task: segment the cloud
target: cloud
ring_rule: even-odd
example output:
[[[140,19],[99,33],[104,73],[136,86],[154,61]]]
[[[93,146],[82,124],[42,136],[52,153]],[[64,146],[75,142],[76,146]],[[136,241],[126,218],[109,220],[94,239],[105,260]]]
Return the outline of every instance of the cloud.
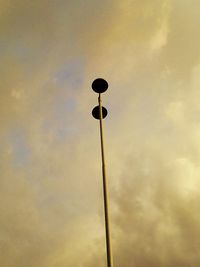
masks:
[[[105,252],[101,174],[98,124],[91,116],[91,111],[97,101],[97,97],[90,88],[94,78],[101,76],[107,79],[110,86],[102,101],[109,111],[105,124],[105,141],[112,212],[111,216],[115,266],[156,266],[187,265],[198,266],[200,261],[198,253],[199,219],[198,213],[199,194],[198,189],[199,165],[199,75],[198,22],[197,10],[190,4],[168,1],[126,1],[66,1],[33,1],[1,1],[1,42],[0,46],[1,64],[0,133],[1,163],[0,196],[1,224],[0,244],[1,248],[0,261],[3,266],[8,267],[39,266],[50,267],[75,266],[87,266],[106,265]]]
[[[163,51],[161,59],[162,64],[169,66],[177,75],[183,79],[183,77],[188,78],[188,76],[192,70],[194,65],[198,64],[199,60],[199,41],[200,43],[199,34],[199,29],[198,25],[199,15],[198,8],[199,4],[195,0],[190,2],[184,1],[185,2],[173,1],[171,12],[171,18],[169,24],[170,30],[168,36],[168,43]]]
[[[199,194],[197,190],[198,184],[195,173],[199,173],[199,168],[187,159],[173,159],[172,155],[167,155],[164,153],[157,153],[150,151],[151,158],[147,157],[144,152],[142,162],[139,158],[129,159],[129,165],[126,166],[128,170],[133,165],[132,174],[124,171],[120,189],[115,201],[118,205],[118,211],[114,221],[117,228],[115,239],[117,246],[115,252],[115,256],[116,266],[123,264],[127,266],[142,266],[146,265],[151,266],[159,265],[164,266],[170,266],[176,263],[185,265],[190,264],[197,266],[200,260],[198,250],[199,220],[198,212]]]

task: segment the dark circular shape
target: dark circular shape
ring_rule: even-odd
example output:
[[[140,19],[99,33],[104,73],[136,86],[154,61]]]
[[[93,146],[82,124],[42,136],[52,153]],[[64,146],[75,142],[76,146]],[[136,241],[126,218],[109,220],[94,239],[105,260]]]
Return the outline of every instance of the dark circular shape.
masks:
[[[92,89],[97,93],[103,93],[108,89],[108,85],[107,81],[101,78],[97,78],[99,79],[95,79],[92,84]]]
[[[93,108],[92,113],[92,114],[94,118],[99,120],[100,118],[100,111],[99,106],[97,106]],[[106,108],[102,106],[102,117],[103,119],[107,116],[107,112],[108,113]]]

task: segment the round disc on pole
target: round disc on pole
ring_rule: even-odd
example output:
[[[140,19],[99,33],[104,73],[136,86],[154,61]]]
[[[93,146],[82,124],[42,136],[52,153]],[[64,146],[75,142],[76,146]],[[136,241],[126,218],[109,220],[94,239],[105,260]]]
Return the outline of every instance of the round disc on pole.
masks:
[[[93,108],[92,113],[92,114],[94,118],[99,120],[100,118],[100,111],[99,106],[97,106]],[[103,119],[107,116],[107,112],[108,113],[106,108],[102,106],[102,117]]]
[[[92,84],[92,89],[97,93],[103,93],[108,89],[108,85],[107,81],[101,78],[97,78],[99,79],[95,79]]]

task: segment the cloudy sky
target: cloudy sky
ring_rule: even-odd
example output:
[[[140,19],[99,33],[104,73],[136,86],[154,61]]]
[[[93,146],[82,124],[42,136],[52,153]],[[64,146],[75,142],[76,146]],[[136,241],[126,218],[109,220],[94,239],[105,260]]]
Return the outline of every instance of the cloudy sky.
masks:
[[[0,266],[5,267],[106,267],[101,170],[98,122],[91,117],[91,110],[97,103],[97,96],[91,89],[91,82],[98,77],[104,77],[109,83],[109,89],[103,96],[103,102],[109,112],[108,116],[105,120],[105,141],[110,200],[114,267],[169,267],[173,266],[196,267],[200,266],[200,84],[200,0],[194,0],[40,0],[0,0],[0,176]]]

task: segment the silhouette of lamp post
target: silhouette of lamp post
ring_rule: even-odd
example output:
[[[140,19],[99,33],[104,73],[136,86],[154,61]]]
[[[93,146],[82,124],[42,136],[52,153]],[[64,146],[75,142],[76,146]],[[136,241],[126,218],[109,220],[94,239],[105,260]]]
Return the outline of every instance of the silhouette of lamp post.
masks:
[[[100,134],[101,148],[102,166],[103,186],[104,207],[105,223],[106,242],[107,260],[107,267],[113,267],[112,249],[111,244],[111,237],[110,228],[109,215],[108,194],[108,188],[106,176],[105,158],[104,151],[103,127],[103,119],[107,116],[107,112],[106,108],[102,106],[101,94],[105,92],[108,88],[108,84],[107,81],[101,78],[97,78],[99,79],[94,80],[92,84],[92,88],[95,92],[99,94],[98,101],[98,106],[94,107],[93,111],[92,109],[92,114],[95,119],[99,120],[100,124]]]

